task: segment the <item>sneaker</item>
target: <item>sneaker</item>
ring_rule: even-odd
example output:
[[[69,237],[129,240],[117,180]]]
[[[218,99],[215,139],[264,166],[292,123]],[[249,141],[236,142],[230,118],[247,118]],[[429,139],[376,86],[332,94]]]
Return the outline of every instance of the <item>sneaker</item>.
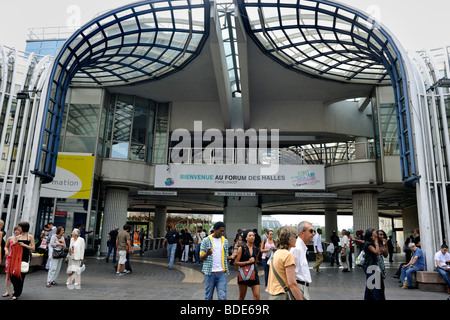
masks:
[[[123,274],[127,274],[131,272],[129,270],[125,270],[124,269]]]
[[[123,275],[123,273],[117,272],[116,271],[116,275],[119,276]]]
[[[402,288],[408,288],[407,281],[408,280],[405,280],[402,286]]]

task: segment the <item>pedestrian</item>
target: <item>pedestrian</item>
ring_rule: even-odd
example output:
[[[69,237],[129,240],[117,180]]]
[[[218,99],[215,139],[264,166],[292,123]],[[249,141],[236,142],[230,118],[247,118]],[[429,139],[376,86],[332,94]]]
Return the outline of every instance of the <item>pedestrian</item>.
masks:
[[[450,294],[450,277],[449,279],[450,273],[450,255],[448,252],[448,247],[446,244],[442,244],[439,251],[435,254],[434,261],[435,259],[435,265],[436,269],[440,274],[443,278],[446,283],[447,287],[447,293]]]
[[[126,269],[125,263],[127,262],[127,253],[132,252],[131,239],[131,234],[130,236],[131,229],[131,225],[125,224],[122,231],[118,235],[116,241],[117,248],[119,256],[119,260],[116,271],[116,275],[122,275],[130,272]]]
[[[67,258],[68,262],[67,272],[68,276],[66,284],[69,289],[77,288],[75,289],[81,289],[81,272],[80,267],[84,260],[85,246],[85,240],[81,237],[81,232],[78,228],[74,228],[71,234],[71,238],[69,246],[69,250]],[[73,278],[74,274],[76,276]]]
[[[315,233],[315,231],[311,223],[306,221],[302,221],[298,226],[298,236],[296,242],[295,247],[290,249],[290,252],[294,255],[295,259],[295,275],[296,281],[300,290],[302,294],[303,300],[310,300],[309,287],[312,282],[309,267],[307,256],[307,250],[308,252],[307,244],[312,241]]]
[[[199,255],[200,251],[201,244],[203,240],[206,236],[206,234],[202,226],[198,226],[197,230],[196,239],[197,239],[195,251],[195,257],[197,264],[202,264],[203,262],[203,260],[201,260]]]
[[[322,230],[318,227],[317,232],[314,236],[313,240],[314,244],[314,250],[316,258],[316,262],[313,268],[317,273],[321,272],[319,268],[323,261],[323,248],[321,238]]]
[[[347,235],[349,242],[349,248],[348,261],[349,269],[352,269],[353,257],[352,258],[353,248],[353,243],[354,243],[350,233],[347,229],[346,234]]]
[[[107,263],[109,262],[109,258],[112,252],[113,254],[113,261],[114,265],[117,261],[116,259],[117,253],[117,244],[116,242],[119,231],[119,226],[116,225],[113,231],[112,229],[107,235],[109,238],[108,242],[107,240],[108,251],[105,259]]]
[[[424,255],[422,251],[414,242],[410,242],[409,246],[413,254],[410,262],[402,266],[401,275],[401,280],[403,284],[402,288],[413,289],[412,280],[412,274],[418,271],[423,271],[425,267],[425,262]]]
[[[186,230],[182,230],[181,233],[181,239],[182,251],[181,262],[187,262],[189,261],[189,257],[190,245],[193,241],[193,239],[190,233]]]
[[[52,256],[52,250],[54,250],[50,247],[48,245],[50,241],[52,236],[56,233],[56,226],[52,223],[54,222],[49,222],[48,225],[49,231],[46,239],[48,251],[47,249],[47,261],[45,267],[45,269],[49,270],[51,262]]]
[[[141,228],[141,231],[139,233],[140,249],[139,254],[140,252],[140,256],[143,256],[144,252],[144,248],[145,236],[146,236],[145,232],[143,228]]]
[[[12,252],[13,247],[12,244],[17,241],[17,238],[20,234],[20,230],[18,226],[17,226],[15,227],[14,228],[14,234],[7,239],[5,246],[5,257],[6,255],[5,264],[5,275],[6,273],[5,282],[5,293],[1,296],[4,297],[8,297],[10,294],[10,288],[11,282],[9,274]]]
[[[175,258],[175,255],[177,247],[180,237],[179,233],[176,230],[174,224],[171,224],[170,229],[171,230],[166,233],[163,243],[163,248],[166,243],[167,243],[167,247],[169,262],[168,267],[170,271],[171,269],[172,271]]]
[[[335,261],[338,267],[342,266],[341,265],[339,261],[339,238],[337,235],[335,229],[334,231],[333,229],[332,234],[330,237],[330,241],[333,245],[334,246],[334,250],[331,256],[331,266],[333,266]]]
[[[274,239],[273,238],[274,233],[273,230],[269,230],[267,234],[267,239],[261,244],[262,260],[263,265],[264,269],[265,287],[267,287],[268,282],[269,270],[270,266],[269,264],[269,260],[273,253],[276,249],[276,243]]]
[[[4,246],[5,248],[6,243],[4,240],[5,233],[3,229],[4,227],[4,221],[2,220],[0,220],[0,243],[1,247],[0,248],[0,263],[1,263],[3,258],[5,255],[5,251]]]
[[[225,229],[225,224],[220,221],[214,224],[213,233],[204,239],[203,239],[200,250],[200,259],[204,260],[202,271],[205,277],[205,300],[212,300],[213,298],[214,290],[216,290],[218,300],[227,300],[227,275],[229,275],[228,260],[235,259],[237,254],[228,255],[228,240],[224,237]]]
[[[413,235],[413,240],[416,246],[416,247],[421,248],[421,244],[419,228],[415,228],[413,231],[414,237]]]
[[[295,267],[296,269],[295,259],[294,255],[290,252],[290,249],[295,247],[297,236],[297,232],[293,226],[284,226],[277,230],[277,249],[274,253],[270,263],[267,291],[270,295],[268,300],[289,300],[289,295],[286,290],[290,291],[295,300],[303,300],[302,294],[296,280]]]
[[[260,282],[257,267],[258,256],[260,252],[260,248],[255,245],[255,235],[253,231],[246,231],[244,234],[244,245],[239,247],[236,258],[234,264],[239,267],[238,281],[239,293],[239,300],[244,300],[247,292],[247,288],[250,287],[252,290],[254,300],[260,300]]]
[[[65,258],[64,254],[64,250],[66,247],[64,236],[63,236],[65,231],[64,227],[60,226],[56,228],[56,233],[52,237],[49,244],[53,249],[53,255],[50,266],[47,276],[47,280],[46,287],[50,287],[52,285],[57,285],[56,280],[59,274],[61,268],[62,262]]]
[[[378,230],[377,232],[378,236],[379,248],[380,253],[378,256],[378,265],[380,269],[383,279],[387,278],[386,277],[386,273],[384,259],[388,256],[387,241],[387,237],[386,233],[382,230]]]
[[[387,246],[389,258],[389,262],[392,263],[393,261],[394,248],[393,239],[392,235],[390,235],[387,241]]]
[[[342,272],[350,272],[349,267],[348,258],[350,250],[349,244],[349,240],[347,234],[347,230],[343,229],[341,233],[342,236],[340,246],[341,246],[340,259],[342,263],[343,268]]]
[[[12,247],[11,262],[9,269],[9,274],[10,280],[13,286],[14,290],[11,300],[17,300],[21,295],[23,291],[24,282],[25,278],[27,272],[22,272],[21,266],[23,262],[29,263],[31,254],[31,251],[35,251],[35,243],[34,238],[29,232],[30,226],[28,222],[20,222],[18,225],[20,233],[14,240],[11,246]]]
[[[364,271],[366,276],[366,280],[364,298],[366,300],[385,300],[384,286],[384,282],[380,271],[378,267],[378,256],[380,255],[380,251],[377,230],[370,228],[365,231],[365,240],[363,249],[365,256],[364,263],[362,267]]]

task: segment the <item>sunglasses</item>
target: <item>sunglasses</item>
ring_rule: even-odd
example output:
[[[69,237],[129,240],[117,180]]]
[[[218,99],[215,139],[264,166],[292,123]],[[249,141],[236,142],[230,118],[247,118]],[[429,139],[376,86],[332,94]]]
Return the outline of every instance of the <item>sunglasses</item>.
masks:
[[[312,234],[313,233],[315,233],[315,231],[316,230],[312,229],[307,230]]]

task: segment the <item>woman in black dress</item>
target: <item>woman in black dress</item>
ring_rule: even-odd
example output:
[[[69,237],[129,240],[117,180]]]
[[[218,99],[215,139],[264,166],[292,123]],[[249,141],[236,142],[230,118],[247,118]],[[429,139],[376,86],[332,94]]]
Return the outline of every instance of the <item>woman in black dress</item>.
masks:
[[[22,294],[24,281],[26,274],[27,273],[21,272],[21,262],[29,262],[30,260],[31,251],[35,251],[35,244],[34,237],[28,233],[30,226],[28,222],[22,222],[17,225],[21,233],[12,244],[13,247],[11,259],[11,264],[9,272],[10,279],[14,289],[14,292],[11,300],[16,300]]]
[[[365,231],[365,242],[363,248],[365,255],[365,260],[363,265],[363,269],[366,275],[366,285],[364,299],[367,300],[385,300],[385,290],[383,277],[378,263],[378,257],[381,253],[378,237],[378,232],[374,229],[370,228]]]
[[[250,280],[241,280],[238,275],[239,296],[239,300],[244,300],[247,292],[247,288],[251,287],[253,294],[254,300],[260,300],[260,283],[258,273],[256,266],[260,249],[254,245],[255,235],[253,231],[246,231],[244,234],[244,244],[238,248],[237,256],[235,260],[234,264],[240,268],[244,268],[248,269],[253,267],[254,279]]]

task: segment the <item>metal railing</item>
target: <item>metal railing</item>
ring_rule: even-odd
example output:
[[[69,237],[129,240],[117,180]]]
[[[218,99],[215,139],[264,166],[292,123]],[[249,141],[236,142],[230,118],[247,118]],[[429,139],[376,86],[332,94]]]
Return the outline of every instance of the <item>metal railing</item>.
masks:
[[[376,155],[374,142],[354,143],[356,142],[348,142],[346,143],[337,143],[331,144],[295,146],[286,148],[205,148],[181,148],[179,147],[169,148],[168,159],[168,164],[205,164],[209,165],[220,164],[238,165],[239,164],[268,164],[278,162],[279,164],[288,165],[322,164],[327,165],[355,160],[366,159],[375,159]]]

